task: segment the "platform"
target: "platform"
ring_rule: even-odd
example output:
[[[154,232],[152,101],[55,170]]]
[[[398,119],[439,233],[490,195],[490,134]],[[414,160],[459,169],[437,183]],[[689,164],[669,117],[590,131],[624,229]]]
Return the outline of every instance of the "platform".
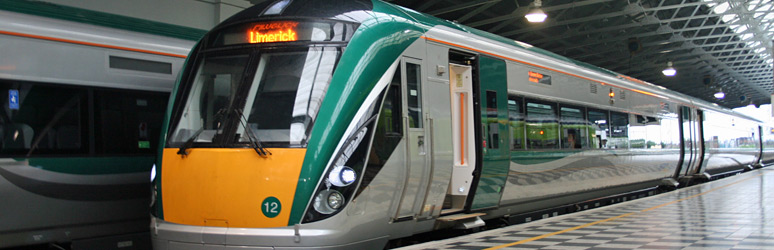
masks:
[[[600,208],[463,236],[455,238],[409,246],[400,249],[608,249],[774,249],[774,168],[766,168],[649,197]]]

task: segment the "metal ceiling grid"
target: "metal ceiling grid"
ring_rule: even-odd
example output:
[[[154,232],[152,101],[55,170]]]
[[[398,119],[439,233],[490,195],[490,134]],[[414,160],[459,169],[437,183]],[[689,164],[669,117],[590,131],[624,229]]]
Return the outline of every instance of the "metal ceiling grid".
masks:
[[[555,53],[644,80],[730,108],[745,106],[751,103],[758,105],[770,102],[770,94],[774,92],[772,72],[772,50],[771,39],[774,32],[774,2],[770,0],[542,0],[542,8],[549,16],[545,23],[539,24],[528,23],[523,17],[533,5],[533,0],[477,0],[473,1],[453,0],[392,0],[391,2],[413,9],[516,40],[528,43]],[[676,77],[666,77],[660,71],[667,67],[667,61],[672,61],[678,72]],[[712,95],[722,89],[726,94],[726,99],[716,100]]]

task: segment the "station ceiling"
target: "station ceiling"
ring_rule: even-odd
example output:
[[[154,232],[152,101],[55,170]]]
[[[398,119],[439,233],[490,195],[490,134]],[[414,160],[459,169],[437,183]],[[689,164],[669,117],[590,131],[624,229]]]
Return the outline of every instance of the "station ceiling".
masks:
[[[561,55],[643,80],[692,96],[730,108],[771,103],[771,96],[774,92],[773,59],[772,40],[774,36],[774,0],[538,0],[540,7],[549,16],[544,23],[529,23],[523,16],[535,6],[536,0],[385,0],[395,4],[533,45]],[[678,73],[671,78],[661,73],[667,66],[670,61]],[[714,94],[721,91],[726,94],[724,99],[715,99]],[[248,0],[254,4],[268,0]]]
[[[393,3],[482,30],[534,45],[558,54],[637,78],[692,96],[727,107],[732,108],[754,104],[759,105],[769,103],[774,92],[772,69],[772,40],[774,33],[774,1],[768,0],[542,0],[541,9],[549,15],[544,23],[529,23],[523,16],[535,5],[533,0],[389,0]],[[662,73],[670,60],[678,74],[673,77],[666,77]],[[721,100],[715,98],[714,94],[722,90],[727,96]]]

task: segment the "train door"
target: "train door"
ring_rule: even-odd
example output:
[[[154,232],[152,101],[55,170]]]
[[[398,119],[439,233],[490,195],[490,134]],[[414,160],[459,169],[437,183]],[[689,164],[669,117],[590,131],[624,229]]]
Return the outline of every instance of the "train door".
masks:
[[[475,76],[476,56],[462,53],[449,52],[449,72],[451,111],[452,144],[453,158],[452,177],[446,193],[442,214],[458,212],[464,209],[473,181],[473,173],[476,167],[477,157],[476,153],[477,149],[475,124],[474,120],[475,116],[474,103],[474,93],[473,88]]]
[[[704,137],[704,119],[705,119],[703,111],[696,109],[696,118],[695,122],[696,132],[696,137],[694,141],[696,146],[696,162],[695,164],[696,174],[700,174],[705,171],[706,165],[704,159],[706,151],[706,147]]]
[[[758,141],[758,157],[756,161],[755,162],[754,167],[758,168],[762,168],[763,166],[764,153],[763,152],[764,145],[763,134],[763,127],[759,125],[758,128],[758,135],[759,136],[755,137]]]
[[[401,67],[403,102],[403,124],[405,133],[406,147],[406,160],[402,192],[401,197],[396,214],[394,219],[398,221],[412,219],[417,214],[419,209],[417,204],[423,201],[425,192],[419,190],[427,186],[422,183],[426,183],[428,174],[426,169],[428,148],[426,144],[425,131],[426,126],[423,108],[423,97],[421,60],[412,58],[404,57],[401,63]]]
[[[469,198],[470,210],[479,210],[498,207],[510,166],[510,150],[507,141],[509,137],[508,120],[508,106],[506,66],[505,61],[484,57],[479,57],[479,80],[477,85],[479,101],[476,108],[480,111],[480,122],[476,128],[480,130],[477,134],[482,137],[478,140],[482,149],[480,156],[481,162],[476,168],[472,187],[474,195]]]
[[[680,166],[676,177],[679,179],[689,178],[694,175],[699,173],[701,161],[701,157],[703,156],[702,138],[700,136],[701,122],[697,122],[700,117],[700,112],[696,113],[690,107],[681,107],[680,118],[681,144],[681,155]]]

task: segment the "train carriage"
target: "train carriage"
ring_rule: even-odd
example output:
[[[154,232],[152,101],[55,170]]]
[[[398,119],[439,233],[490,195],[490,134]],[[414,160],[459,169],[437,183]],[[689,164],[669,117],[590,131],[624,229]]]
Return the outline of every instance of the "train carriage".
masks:
[[[151,229],[155,249],[234,248],[259,249],[370,249],[382,247],[390,240],[447,227],[469,228],[482,226],[485,220],[667,185],[671,187],[761,164],[762,149],[759,121],[651,84],[547,52],[540,49],[380,1],[324,1],[280,0],[258,4],[221,23],[204,37],[194,51],[173,94],[154,186],[155,199]],[[713,136],[709,128],[731,126],[740,133]],[[734,119],[733,125],[720,124],[708,116]]]
[[[150,195],[150,172],[155,159],[164,112],[170,91],[187,54],[202,31],[34,1],[0,1],[0,87],[2,107],[0,113],[0,248],[54,243],[74,249],[96,249],[95,244],[140,248],[149,247],[148,230]]]

